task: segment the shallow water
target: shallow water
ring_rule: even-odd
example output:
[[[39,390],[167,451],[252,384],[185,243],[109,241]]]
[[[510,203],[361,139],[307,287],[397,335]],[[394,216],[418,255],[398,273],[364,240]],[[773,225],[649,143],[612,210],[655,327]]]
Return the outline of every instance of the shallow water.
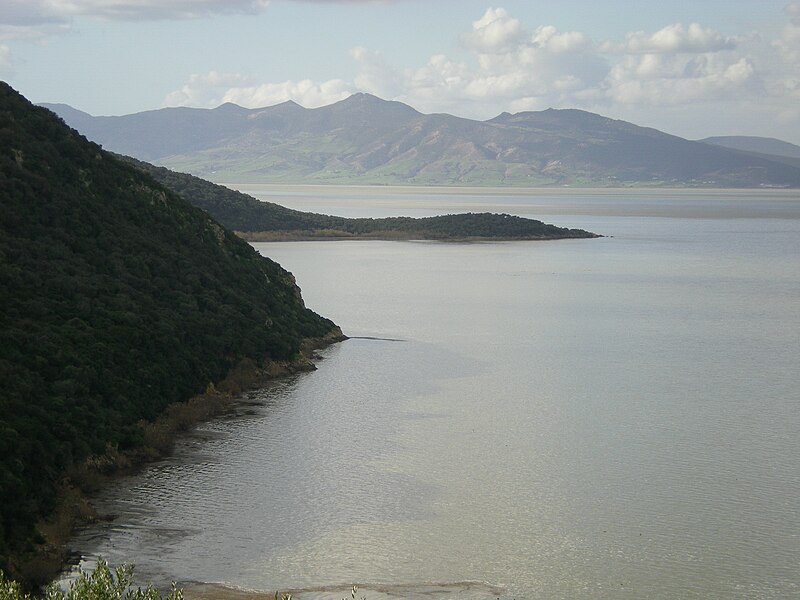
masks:
[[[237,417],[205,425],[180,444],[174,457],[104,492],[99,509],[117,518],[78,535],[72,547],[91,565],[94,556],[136,562],[140,580],[217,582],[254,590],[306,590],[302,598],[341,598],[354,582],[372,600],[389,588],[397,597],[610,598],[784,598],[800,594],[800,199],[784,193],[699,197],[705,216],[686,204],[691,194],[610,197],[604,192],[585,199],[563,195],[469,197],[476,211],[498,201],[557,223],[615,236],[596,240],[465,244],[359,241],[258,244],[254,246],[295,273],[308,306],[334,319],[351,336],[391,339],[353,339],[327,349],[317,371],[292,378],[250,395]],[[378,198],[348,190],[347,210],[378,216],[390,210],[380,203],[387,195],[409,214],[421,192],[385,191]],[[430,192],[437,212],[446,212],[463,197]],[[317,190],[319,204],[343,201]]]

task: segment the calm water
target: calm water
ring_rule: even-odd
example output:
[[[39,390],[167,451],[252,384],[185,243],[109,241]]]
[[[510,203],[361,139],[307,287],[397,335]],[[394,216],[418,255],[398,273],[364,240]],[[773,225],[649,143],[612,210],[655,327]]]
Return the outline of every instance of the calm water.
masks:
[[[73,546],[89,566],[98,554],[114,562],[135,561],[140,580],[219,582],[254,590],[305,589],[302,598],[343,598],[341,585],[357,583],[369,598],[786,598],[800,595],[800,197],[784,193],[739,194],[650,192],[517,195],[469,190],[445,194],[430,191],[272,188],[256,190],[262,197],[300,208],[347,214],[432,214],[467,210],[503,210],[615,236],[596,240],[470,244],[362,241],[256,244],[257,248],[295,273],[308,305],[336,321],[353,339],[326,350],[317,370],[251,394],[237,417],[206,425],[179,446],[176,456],[104,493],[99,509],[117,518],[80,534]]]

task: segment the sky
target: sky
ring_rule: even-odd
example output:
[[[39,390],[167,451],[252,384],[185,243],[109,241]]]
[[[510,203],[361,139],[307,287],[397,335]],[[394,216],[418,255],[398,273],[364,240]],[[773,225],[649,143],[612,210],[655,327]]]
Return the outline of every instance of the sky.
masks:
[[[500,113],[575,107],[693,139],[716,135],[759,135],[800,144],[800,0],[307,0],[0,0],[0,77],[34,102],[65,103],[94,115],[119,115],[171,106],[214,107],[227,101],[251,108],[273,105],[291,99],[309,108],[330,104],[360,91],[407,103],[425,113],[444,112],[474,119],[489,119]]]

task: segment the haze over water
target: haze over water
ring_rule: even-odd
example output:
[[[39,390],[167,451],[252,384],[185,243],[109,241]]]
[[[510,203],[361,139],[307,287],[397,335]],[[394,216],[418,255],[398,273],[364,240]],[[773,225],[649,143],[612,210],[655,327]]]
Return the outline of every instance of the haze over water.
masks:
[[[785,192],[517,192],[334,188],[267,188],[255,195],[296,208],[363,216],[492,210],[510,212],[613,236],[597,240],[464,244],[356,241],[255,244],[295,274],[307,305],[337,322],[352,339],[326,350],[318,370],[253,393],[238,417],[205,425],[180,445],[174,457],[106,492],[98,504],[117,519],[84,532],[73,545],[80,554],[136,563],[140,580],[220,582],[255,590],[314,589],[300,597],[341,598],[344,593],[324,587],[357,583],[368,598],[437,596],[467,598],[785,598],[800,594],[800,200]]]

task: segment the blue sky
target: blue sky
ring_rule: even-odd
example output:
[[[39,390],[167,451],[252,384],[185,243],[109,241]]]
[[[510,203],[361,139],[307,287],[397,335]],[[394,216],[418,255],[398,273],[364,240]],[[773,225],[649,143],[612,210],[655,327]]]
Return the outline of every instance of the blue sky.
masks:
[[[484,120],[504,111],[580,108],[692,138],[714,135],[759,135],[776,137],[800,144],[800,2],[787,0],[595,1],[355,0],[0,0],[0,77],[35,102],[63,102],[92,114],[123,114],[174,105],[212,107],[229,100],[253,108],[292,99],[307,107],[323,106],[359,90],[408,103],[424,112],[445,112]]]

